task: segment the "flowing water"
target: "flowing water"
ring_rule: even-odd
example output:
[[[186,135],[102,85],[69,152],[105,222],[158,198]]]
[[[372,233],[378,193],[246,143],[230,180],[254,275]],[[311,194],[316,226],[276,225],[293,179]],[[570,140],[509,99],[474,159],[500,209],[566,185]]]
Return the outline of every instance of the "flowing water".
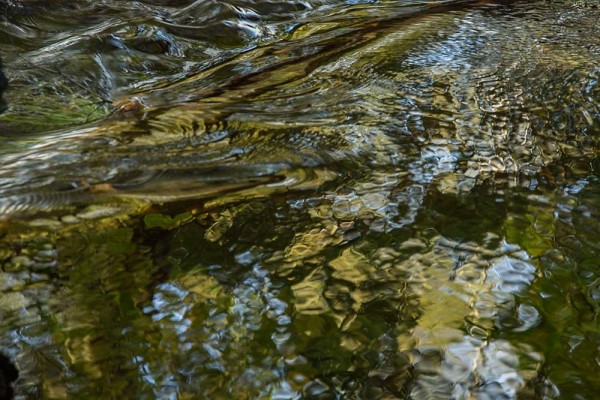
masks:
[[[0,119],[0,349],[14,361],[21,374],[14,386],[17,399],[596,399],[600,385],[600,3],[590,0],[478,1],[350,0],[123,0],[52,2],[33,0],[1,0],[0,5],[0,53],[11,87],[4,95],[9,107]]]

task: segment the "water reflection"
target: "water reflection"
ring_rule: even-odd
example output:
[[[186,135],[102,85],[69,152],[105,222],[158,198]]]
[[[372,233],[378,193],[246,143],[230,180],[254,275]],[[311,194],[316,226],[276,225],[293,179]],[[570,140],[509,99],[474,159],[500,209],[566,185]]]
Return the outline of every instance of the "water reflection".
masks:
[[[588,2],[476,2],[246,2],[164,1],[51,4],[27,1],[1,4],[0,46],[11,81],[8,112],[0,117],[1,325],[0,346],[14,359],[21,373],[15,388],[21,398],[339,398],[593,398],[597,392],[599,285],[597,265],[600,232],[598,203],[599,60],[598,8]]]

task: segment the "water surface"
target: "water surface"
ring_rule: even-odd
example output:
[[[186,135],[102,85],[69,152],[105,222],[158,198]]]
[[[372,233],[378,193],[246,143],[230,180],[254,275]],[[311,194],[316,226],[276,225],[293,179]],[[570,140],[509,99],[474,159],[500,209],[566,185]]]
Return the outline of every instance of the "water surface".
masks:
[[[0,347],[15,360],[21,375],[14,388],[18,398],[247,399],[594,399],[600,389],[600,158],[600,33],[597,1],[470,2],[366,1],[79,1],[53,3],[25,0],[0,3],[0,53],[11,81],[7,112],[0,116]]]

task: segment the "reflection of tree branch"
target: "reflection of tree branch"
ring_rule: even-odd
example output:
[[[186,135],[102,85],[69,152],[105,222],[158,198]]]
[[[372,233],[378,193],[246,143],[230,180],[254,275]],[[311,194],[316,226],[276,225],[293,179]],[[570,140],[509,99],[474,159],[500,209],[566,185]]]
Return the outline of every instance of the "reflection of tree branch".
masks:
[[[17,57],[23,60],[27,63],[34,68],[38,68],[42,71],[59,75],[63,79],[79,88],[85,92],[100,99],[101,100],[98,105],[98,109],[102,104],[112,104],[113,101],[104,97],[100,94],[93,90],[70,78],[62,73],[57,69],[51,69],[34,63],[23,56],[17,54]]]
[[[113,102],[108,102],[104,100],[102,101],[97,103],[95,108],[87,114],[85,119],[84,124],[86,124],[90,122],[90,119],[94,113],[96,113],[104,104],[108,103],[112,103]]]

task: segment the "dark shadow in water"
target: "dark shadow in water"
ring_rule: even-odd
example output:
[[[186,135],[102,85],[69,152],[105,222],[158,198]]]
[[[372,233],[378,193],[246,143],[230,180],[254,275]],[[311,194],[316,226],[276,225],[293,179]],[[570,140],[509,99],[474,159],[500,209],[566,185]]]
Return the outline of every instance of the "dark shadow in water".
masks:
[[[14,398],[14,395],[11,383],[15,381],[18,377],[18,371],[14,365],[6,355],[0,353],[0,400],[9,400]]]

